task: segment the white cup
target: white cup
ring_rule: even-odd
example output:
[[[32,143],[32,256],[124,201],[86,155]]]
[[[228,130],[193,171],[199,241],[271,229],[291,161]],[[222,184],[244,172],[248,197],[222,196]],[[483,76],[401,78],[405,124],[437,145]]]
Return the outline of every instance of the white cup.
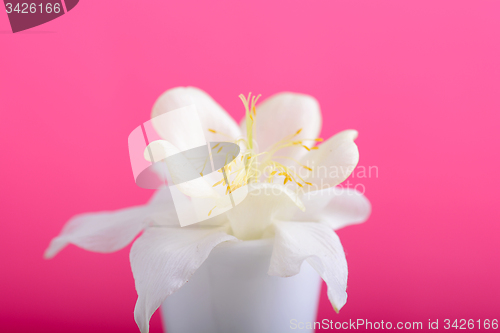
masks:
[[[313,330],[299,329],[295,323],[315,322],[321,287],[321,279],[315,270],[305,261],[299,274],[286,278],[267,275],[273,246],[273,238],[232,243],[224,243],[213,249],[208,258],[184,286],[166,299],[161,308],[164,327],[167,333],[269,333],[292,332],[312,332]]]

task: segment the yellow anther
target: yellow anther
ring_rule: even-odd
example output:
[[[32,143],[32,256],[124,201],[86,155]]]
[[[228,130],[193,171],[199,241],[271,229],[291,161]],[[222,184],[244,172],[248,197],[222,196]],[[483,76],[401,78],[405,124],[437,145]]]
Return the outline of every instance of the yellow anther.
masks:
[[[208,131],[212,132],[213,133],[218,133],[214,130],[209,128]]]
[[[225,180],[223,179],[213,185],[213,187],[214,187],[220,184]]]
[[[310,167],[303,165],[304,168],[310,171],[312,171],[312,169]]]
[[[314,147],[312,147],[311,150],[317,150],[320,148],[316,146]]]
[[[209,210],[208,216],[210,216],[212,212],[216,207],[215,205],[210,211]]]
[[[218,146],[219,146],[220,143],[217,143],[216,145],[211,148],[214,149]]]
[[[231,192],[232,192],[241,187],[243,184],[236,184],[238,185],[233,185],[231,188]]]
[[[306,147],[308,146],[302,145],[306,150],[310,151],[310,148]]]
[[[221,151],[223,147],[221,146],[217,152],[217,153],[221,153],[219,152]]]
[[[296,135],[300,134],[302,130],[302,128],[298,130],[295,134]]]
[[[312,186],[312,184],[308,182],[303,182],[306,184],[310,186]]]
[[[322,138],[316,138],[315,141],[320,142],[324,141],[323,140]]]

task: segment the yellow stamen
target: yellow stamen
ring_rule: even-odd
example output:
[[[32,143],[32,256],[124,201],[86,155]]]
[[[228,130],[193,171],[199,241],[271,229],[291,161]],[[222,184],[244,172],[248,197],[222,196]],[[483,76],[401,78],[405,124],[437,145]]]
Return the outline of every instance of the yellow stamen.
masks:
[[[209,128],[208,131],[212,133],[217,134],[230,138],[232,141],[233,137],[225,133],[218,131]]]
[[[217,187],[215,186],[219,185],[224,182],[224,179],[221,180],[213,185],[212,187]]]
[[[298,175],[293,169],[276,162],[276,158],[284,158],[292,160],[300,166],[309,171],[314,171],[311,167],[302,164],[295,159],[284,156],[274,156],[276,152],[283,148],[299,146],[309,151],[318,149],[318,147],[307,147],[317,142],[324,141],[320,138],[296,138],[303,132],[302,127],[292,134],[287,136],[270,147],[267,152],[262,152],[257,154],[254,150],[254,143],[255,127],[257,119],[256,114],[256,104],[260,96],[252,96],[251,92],[247,96],[243,95],[239,96],[245,108],[246,137],[231,141],[243,148],[240,161],[232,158],[230,163],[226,163],[227,176],[231,176],[227,182],[223,179],[212,185],[215,187],[222,184],[226,188],[225,192],[227,194],[254,181],[259,182],[259,175],[264,174],[268,183],[273,183],[276,177],[283,177],[283,184],[294,183],[299,187],[312,184],[307,182]],[[208,129],[211,133],[223,134],[213,129]],[[222,149],[218,143],[212,149],[219,147],[218,154]],[[261,154],[265,158],[259,158]]]
[[[216,207],[215,205],[210,211],[209,210],[208,216],[210,216],[212,212]]]

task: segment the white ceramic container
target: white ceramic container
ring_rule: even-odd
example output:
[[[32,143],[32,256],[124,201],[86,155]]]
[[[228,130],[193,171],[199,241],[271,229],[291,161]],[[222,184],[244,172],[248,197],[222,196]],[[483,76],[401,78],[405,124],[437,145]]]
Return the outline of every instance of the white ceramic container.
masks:
[[[161,308],[164,327],[167,333],[270,333],[293,332],[313,332],[306,329],[297,329],[293,322],[315,322],[321,286],[320,276],[305,261],[298,275],[286,278],[269,276],[267,273],[272,252],[273,239],[262,240],[246,241],[238,243],[224,243],[215,248],[204,263],[184,286],[166,299]]]

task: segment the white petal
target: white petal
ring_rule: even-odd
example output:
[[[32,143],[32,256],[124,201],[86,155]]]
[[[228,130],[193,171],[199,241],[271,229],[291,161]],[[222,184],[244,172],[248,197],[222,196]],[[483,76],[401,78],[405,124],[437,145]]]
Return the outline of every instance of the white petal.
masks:
[[[260,151],[267,151],[274,144],[286,137],[294,134],[300,129],[302,129],[301,133],[294,138],[294,140],[307,139],[315,139],[319,135],[321,127],[321,114],[319,104],[316,99],[310,96],[296,93],[284,92],[272,96],[266,99],[256,107],[256,139]],[[300,146],[293,146],[278,151],[275,155],[282,156],[286,156],[297,159],[304,155],[308,151]],[[246,137],[246,127],[244,118],[240,125],[242,132]],[[304,144],[310,148],[314,145],[315,141],[305,141]],[[287,165],[292,163],[288,160],[281,161]]]
[[[304,187],[305,190],[312,191],[335,186],[346,180],[354,170],[359,160],[359,151],[354,141],[358,133],[354,130],[346,130],[335,135],[319,146],[319,149],[309,151],[299,162],[310,167],[314,170],[307,176],[307,181],[314,185]]]
[[[320,221],[327,224],[335,230],[337,230],[346,226],[354,224],[358,224],[366,221],[371,213],[371,205],[368,199],[361,193],[353,189],[344,188],[339,195],[336,195],[320,213]]]
[[[356,190],[348,188],[336,187],[315,191],[302,194],[301,199],[304,204],[305,208],[304,212],[297,210],[293,218],[294,221],[316,221],[325,223],[336,230],[352,224],[356,224],[361,223],[367,220],[371,212],[371,206],[369,201],[363,194]]]
[[[183,286],[206,259],[213,248],[222,242],[229,241],[238,241],[235,237],[228,235],[219,228],[180,228],[159,227],[155,228],[149,228],[134,243],[131,249],[130,256],[131,265],[138,297],[134,312],[136,322],[141,332],[145,333],[149,332],[149,321],[152,315],[165,299],[168,296]]]
[[[148,223],[161,219],[162,224],[174,225],[178,222],[172,200],[168,198],[169,194],[168,189],[162,189],[157,191],[148,204],[146,205],[123,209],[111,212],[89,213],[78,215],[72,218],[64,227],[59,236],[53,239],[50,244],[44,255],[47,259],[53,257],[68,244],[71,243],[86,250],[103,253],[116,251],[124,247],[132,241],[138,233],[142,231]]]
[[[249,239],[257,239],[263,237],[267,228],[271,226],[274,221],[281,220],[288,220],[294,212],[295,207],[303,208],[303,204],[297,194],[284,186],[279,184],[257,183],[249,184],[247,197],[238,205],[226,213],[232,228],[233,234],[240,239],[248,240]]]
[[[206,139],[199,111],[195,104],[191,104],[186,106],[169,111],[153,117],[150,121],[143,124],[146,135],[149,142],[157,140],[161,138],[169,142],[182,151],[206,145]]]
[[[179,191],[192,198],[216,198],[219,196],[212,186],[208,183],[204,177],[200,177],[192,179],[192,175],[198,175],[198,172],[195,166],[196,161],[192,161],[183,155],[179,149],[169,142],[164,140],[157,140],[150,143],[144,153],[145,158],[149,158],[149,153],[157,161],[176,155],[176,159],[166,159],[165,161],[157,163],[157,169],[161,175],[163,171],[163,175],[160,177],[165,177],[166,170],[161,170],[161,166],[165,166],[168,171],[171,186],[175,186]],[[191,179],[188,181],[183,181],[186,179]]]
[[[153,108],[151,117],[153,118],[164,113],[183,107],[194,104],[198,112],[206,140],[210,142],[225,141],[230,141],[242,135],[237,124],[225,110],[218,104],[205,92],[195,87],[178,87],[169,90],[162,94],[156,102]],[[179,138],[170,134],[175,132],[177,123],[172,123],[168,126],[163,126],[160,135],[166,140],[172,142],[175,146],[180,147],[176,142]],[[225,134],[226,135],[217,134],[210,132],[209,129]]]
[[[318,223],[308,222],[280,222],[275,224],[275,242],[269,270],[269,274],[273,276],[289,277],[298,274],[304,259],[316,270],[326,283],[328,287],[328,297],[334,308],[338,312],[346,302],[347,298],[346,287],[347,289],[347,264],[343,248],[338,237],[333,230],[326,225]]]

